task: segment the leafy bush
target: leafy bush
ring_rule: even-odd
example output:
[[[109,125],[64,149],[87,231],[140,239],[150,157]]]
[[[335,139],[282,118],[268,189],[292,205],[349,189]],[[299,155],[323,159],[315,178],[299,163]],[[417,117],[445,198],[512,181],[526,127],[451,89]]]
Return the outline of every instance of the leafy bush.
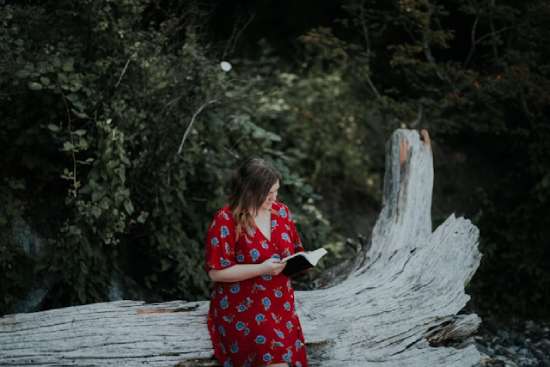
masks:
[[[457,1],[441,4],[423,0],[391,1],[343,1],[344,16],[331,26],[315,27],[305,32],[294,46],[295,59],[281,57],[264,40],[257,45],[254,59],[241,56],[235,46],[243,32],[228,36],[212,34],[209,10],[194,2],[152,2],[146,0],[3,2],[0,11],[0,103],[3,180],[0,184],[0,196],[5,204],[0,215],[0,227],[9,234],[15,217],[29,218],[49,245],[46,259],[30,259],[9,235],[0,242],[0,277],[10,280],[1,287],[0,313],[9,311],[36,279],[55,278],[43,308],[105,300],[121,275],[147,289],[150,299],[198,299],[208,295],[208,282],[202,269],[204,232],[214,210],[223,204],[225,179],[240,157],[255,154],[271,159],[285,177],[281,196],[295,213],[306,247],[328,246],[332,252],[327,266],[349,256],[344,236],[359,230],[367,232],[380,204],[385,142],[395,127],[428,128],[434,141],[436,171],[435,225],[458,206],[469,213],[481,230],[482,265],[470,286],[483,308],[504,313],[532,313],[532,304],[539,304],[536,313],[542,317],[549,304],[546,239],[548,234],[549,172],[548,86],[550,49],[545,39],[549,6],[541,0],[517,4]],[[233,51],[230,71],[220,68],[219,38]],[[520,297],[504,292],[513,283]]]
[[[301,203],[312,196],[312,190],[292,168],[293,161],[278,144],[282,138],[256,121],[253,99],[255,84],[252,77],[224,72],[203,46],[196,26],[200,20],[185,18],[188,10],[184,7],[169,15],[147,7],[147,1],[127,1],[115,4],[109,1],[61,2],[32,5],[7,5],[2,8],[1,21],[8,32],[2,34],[2,45],[6,45],[11,58],[2,64],[2,89],[11,91],[1,97],[5,128],[1,136],[3,146],[8,147],[2,163],[9,168],[8,176],[32,182],[33,190],[26,190],[30,216],[42,204],[58,209],[42,231],[49,240],[49,256],[31,269],[35,278],[53,275],[56,281],[43,304],[44,308],[106,300],[117,273],[134,279],[155,298],[198,299],[208,294],[208,281],[202,269],[204,231],[215,209],[223,204],[225,179],[240,157],[254,154],[269,157],[288,178],[290,202]],[[11,256],[1,257],[2,276],[12,277],[25,263],[12,243],[1,248]],[[3,312],[9,309],[24,287],[15,283],[4,293]],[[303,221],[301,225],[306,233],[313,233],[326,223]],[[32,202],[32,197],[48,197],[44,202]],[[8,197],[12,192],[8,189],[1,194]],[[18,150],[34,156],[18,155]],[[309,200],[308,207],[316,209]]]

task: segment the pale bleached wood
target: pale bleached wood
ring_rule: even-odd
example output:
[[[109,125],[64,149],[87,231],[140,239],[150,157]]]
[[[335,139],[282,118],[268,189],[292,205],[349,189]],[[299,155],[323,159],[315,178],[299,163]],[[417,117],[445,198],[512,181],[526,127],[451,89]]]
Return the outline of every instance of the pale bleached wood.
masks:
[[[372,232],[368,248],[360,252],[353,264],[336,276],[341,281],[323,289],[296,292],[296,306],[304,331],[311,366],[384,366],[474,366],[480,361],[480,354],[468,337],[476,331],[481,319],[475,314],[458,314],[470,297],[463,291],[479,265],[481,255],[478,250],[478,230],[469,220],[452,215],[432,233],[431,210],[433,179],[432,147],[420,141],[417,131],[400,129],[395,131],[387,145],[386,169],[383,208]],[[206,326],[207,301],[197,302],[176,301],[156,304],[125,300],[23,314],[6,315],[0,319],[0,361],[3,366],[177,366],[216,366]],[[411,147],[409,157],[402,169],[399,163],[399,139],[406,139]],[[452,342],[454,346],[442,346]]]

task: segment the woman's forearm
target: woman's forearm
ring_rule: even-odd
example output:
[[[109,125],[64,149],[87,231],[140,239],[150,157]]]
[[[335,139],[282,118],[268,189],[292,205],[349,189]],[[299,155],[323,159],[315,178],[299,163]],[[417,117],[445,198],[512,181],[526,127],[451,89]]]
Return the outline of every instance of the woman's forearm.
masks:
[[[213,269],[209,271],[209,275],[212,280],[216,282],[235,282],[240,281],[254,277],[259,276],[265,273],[265,267],[261,264],[237,264],[225,269],[219,270]]]

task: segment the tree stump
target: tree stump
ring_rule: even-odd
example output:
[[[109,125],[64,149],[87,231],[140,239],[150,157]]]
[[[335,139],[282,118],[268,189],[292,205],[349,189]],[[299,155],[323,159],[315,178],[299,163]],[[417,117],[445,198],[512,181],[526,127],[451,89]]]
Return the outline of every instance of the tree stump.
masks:
[[[481,320],[476,314],[458,314],[470,298],[463,290],[479,266],[481,255],[478,250],[478,229],[468,220],[452,214],[432,233],[431,208],[433,180],[433,162],[429,138],[422,141],[417,131],[401,129],[395,131],[387,144],[383,207],[368,242],[344,275],[336,277],[342,280],[323,289],[296,292],[295,301],[307,344],[310,366],[384,366],[473,366],[480,362],[481,356],[469,336],[475,332]],[[0,361],[3,366],[142,366],[216,366],[206,324],[208,301],[190,302],[178,301],[149,304],[139,301],[126,300],[56,309],[33,313],[6,315],[0,319]],[[400,165],[400,152],[407,159]],[[403,151],[404,140],[409,144]]]

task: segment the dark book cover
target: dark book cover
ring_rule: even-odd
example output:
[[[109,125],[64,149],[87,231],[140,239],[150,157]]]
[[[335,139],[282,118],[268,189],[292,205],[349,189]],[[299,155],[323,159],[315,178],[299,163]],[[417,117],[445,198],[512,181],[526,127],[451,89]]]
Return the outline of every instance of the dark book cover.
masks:
[[[313,266],[305,257],[300,255],[301,256],[296,256],[286,261],[286,265],[282,273],[287,276],[291,276],[313,267]]]

